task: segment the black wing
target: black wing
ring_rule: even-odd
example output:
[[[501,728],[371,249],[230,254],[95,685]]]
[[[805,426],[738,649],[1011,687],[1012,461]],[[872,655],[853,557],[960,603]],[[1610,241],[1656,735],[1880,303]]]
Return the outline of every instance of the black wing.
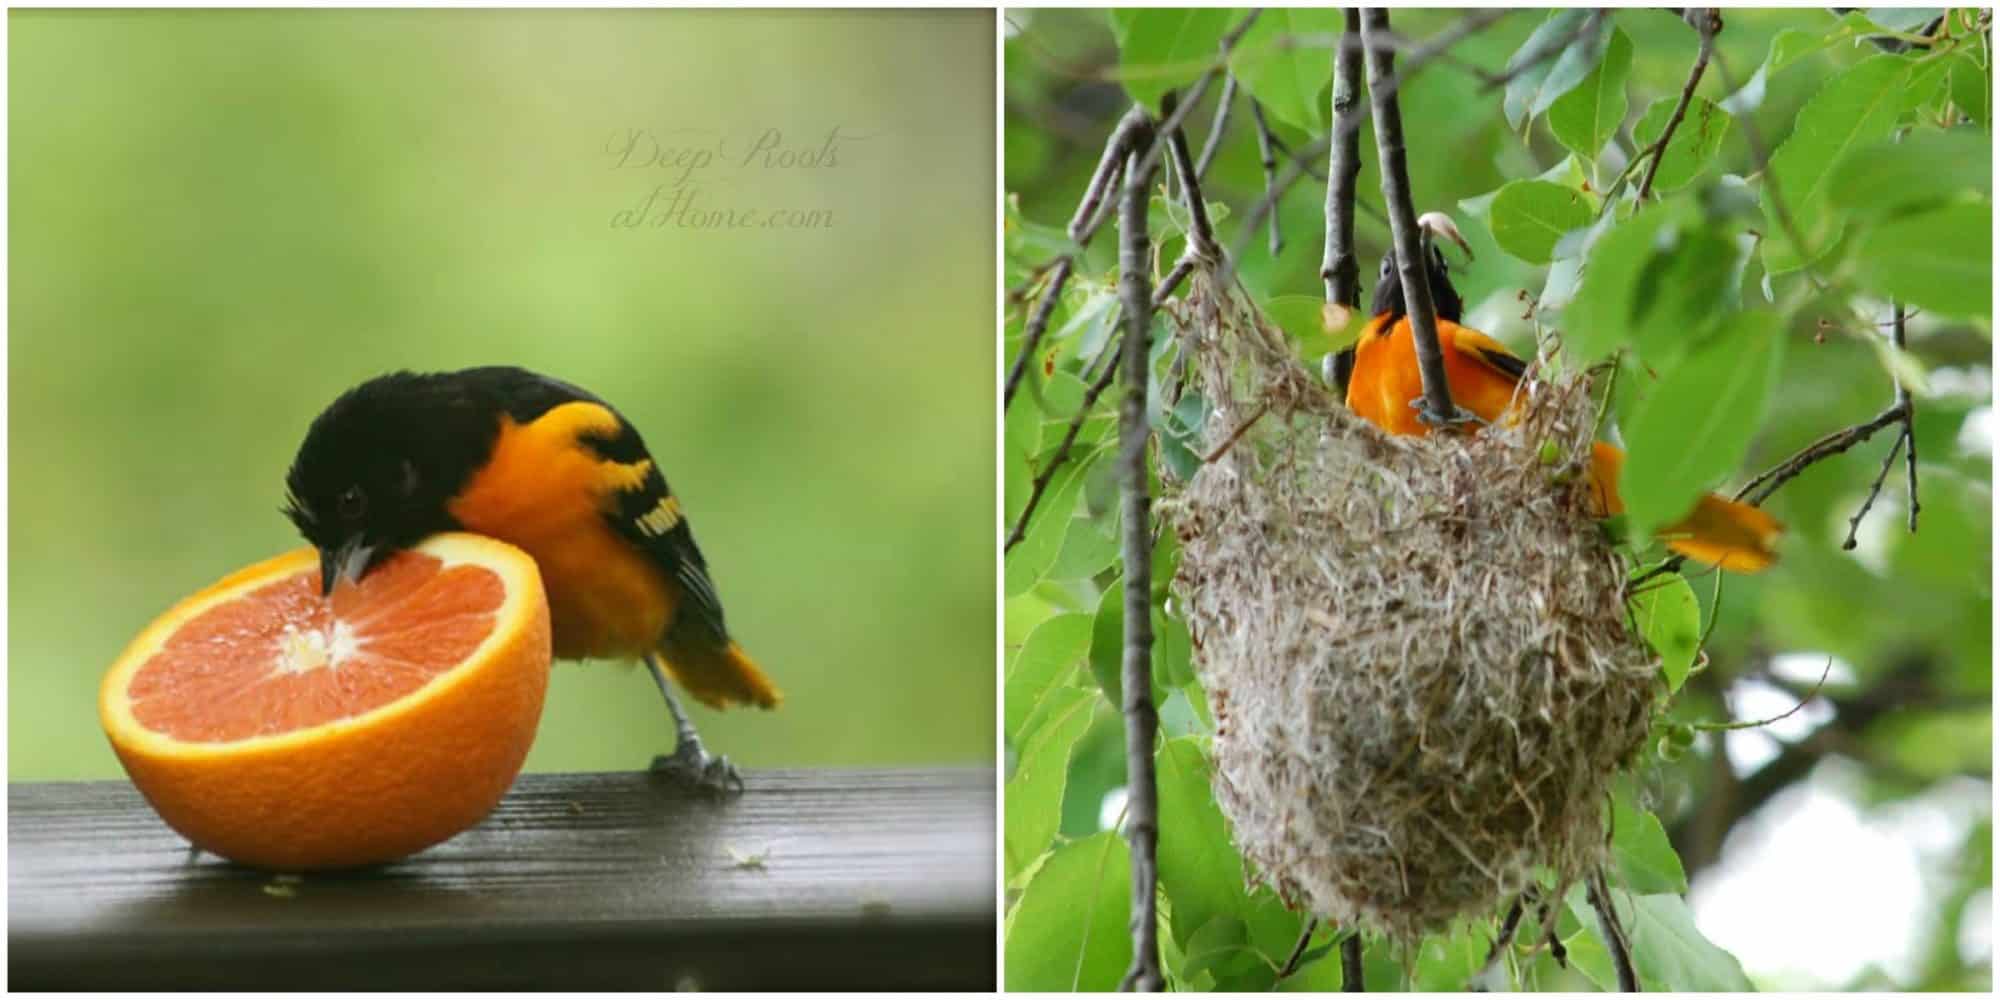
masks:
[[[681,585],[685,596],[670,629],[689,622],[707,630],[718,640],[727,640],[723,609],[714,584],[679,503],[646,448],[636,429],[609,403],[575,385],[515,367],[471,368],[457,374],[495,393],[499,405],[517,422],[526,423],[565,403],[583,401],[602,406],[618,418],[619,430],[611,436],[585,435],[580,441],[606,460],[626,464],[649,461],[648,472],[638,488],[620,493],[616,509],[605,513],[607,524],[653,560],[662,572]]]

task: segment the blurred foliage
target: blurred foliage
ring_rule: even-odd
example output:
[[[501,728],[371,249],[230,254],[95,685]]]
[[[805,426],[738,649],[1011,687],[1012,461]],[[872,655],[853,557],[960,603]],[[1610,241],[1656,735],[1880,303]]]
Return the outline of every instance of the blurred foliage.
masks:
[[[1824,435],[1868,420],[1891,405],[1897,378],[1914,391],[1922,521],[1911,534],[1900,456],[1849,552],[1842,544],[1896,436],[1894,427],[1790,480],[1766,505],[1790,527],[1775,570],[1721,581],[1695,566],[1646,596],[1634,621],[1662,657],[1660,738],[1614,800],[1613,887],[1646,989],[1735,989],[1751,984],[1734,957],[1704,939],[1683,897],[1741,823],[1825,762],[1864,774],[1859,806],[1885,810],[1956,783],[1991,784],[1991,154],[1988,20],[1979,11],[1726,10],[1713,58],[1665,152],[1643,209],[1634,198],[1700,47],[1696,32],[1671,11],[1620,9],[1592,23],[1587,12],[1513,12],[1467,35],[1403,83],[1400,94],[1417,210],[1450,209],[1475,251],[1456,276],[1471,325],[1571,369],[1615,357],[1612,421],[1629,445],[1627,539],[1641,539],[1704,489],[1730,490]],[[1082,412],[1073,447],[1005,560],[1007,985],[1017,989],[1112,988],[1131,945],[1098,940],[1126,923],[1124,851],[1103,837],[1122,817],[1123,733],[1116,692],[1122,626],[1114,465],[1115,391]],[[1015,10],[1004,14],[1006,359],[1014,358],[1052,258],[1076,249],[1063,232],[1115,121],[1135,98],[1151,107],[1218,64],[1218,42],[1247,12]],[[1167,586],[1177,553],[1170,531],[1154,556],[1162,945],[1172,987],[1270,989],[1303,924],[1266,889],[1251,890],[1208,791],[1205,750],[1211,724]],[[1262,101],[1283,161],[1326,135],[1335,13],[1265,11],[1226,62],[1243,90],[1203,189],[1242,284],[1313,362],[1355,334],[1320,328],[1324,181],[1303,180],[1279,200],[1280,253],[1239,221],[1267,190],[1246,98]],[[1003,532],[1018,520],[1117,342],[1115,222],[1085,248],[1005,417]],[[1926,871],[1927,930],[1905,976],[1871,970],[1852,982],[1798,981],[1748,969],[1763,987],[1988,989],[1991,953],[1958,945],[1969,908],[1990,905],[1990,811],[1963,833],[1970,857]],[[1498,913],[1433,936],[1409,953],[1367,941],[1369,987],[1461,990],[1483,960],[1499,924]],[[1539,990],[1615,986],[1594,915],[1575,898],[1552,916],[1571,963],[1558,967],[1527,920],[1508,965],[1512,984]],[[1753,682],[1784,689],[1818,721],[1742,771],[1720,757],[1733,694]],[[1184,478],[1198,468],[1202,405],[1152,411],[1156,472]],[[1362,126],[1357,227],[1365,283],[1389,246],[1371,127]],[[1157,279],[1184,245],[1185,214],[1163,184],[1151,219]],[[1284,989],[1338,989],[1333,930],[1322,927]],[[1469,15],[1409,8],[1392,17],[1413,52]],[[1178,369],[1167,322],[1155,319],[1154,401]],[[1212,86],[1186,126],[1194,148],[1205,145],[1221,86]],[[1841,665],[1822,689],[1780,666],[1807,658]],[[1910,304],[1906,352],[1887,341],[1891,297]],[[1492,84],[1553,39],[1552,59]],[[1632,554],[1637,572],[1663,555],[1650,540]]]
[[[112,778],[120,773],[96,722],[97,681],[126,641],[163,609],[235,568],[300,543],[278,511],[284,473],[309,421],[343,389],[382,371],[514,363],[580,383],[616,404],[641,431],[688,507],[738,634],[788,694],[778,713],[696,713],[712,744],[752,767],[983,762],[993,758],[991,464],[993,14],[986,12],[417,11],[69,11],[11,12],[10,776],[15,779]],[[672,725],[644,673],[605,664],[558,664],[531,770],[633,769],[672,746]],[[688,180],[707,207],[831,212],[831,226],[793,229],[615,228],[613,219],[680,175],[650,166],[651,145],[618,166],[630,129],[666,146],[726,143],[730,152]],[[832,161],[784,167],[824,148],[838,128]]]

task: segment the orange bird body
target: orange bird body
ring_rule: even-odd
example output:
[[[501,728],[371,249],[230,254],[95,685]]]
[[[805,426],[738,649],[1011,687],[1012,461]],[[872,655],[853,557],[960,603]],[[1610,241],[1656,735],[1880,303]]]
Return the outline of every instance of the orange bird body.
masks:
[[[1391,434],[1420,435],[1430,432],[1416,405],[1423,397],[1422,379],[1392,253],[1384,260],[1375,296],[1374,315],[1354,346],[1332,365],[1336,380],[1345,377],[1345,400],[1351,410]],[[1452,403],[1490,424],[1504,418],[1519,402],[1526,364],[1489,335],[1459,324],[1463,303],[1450,285],[1441,253],[1426,246],[1427,268],[1438,313],[1437,328]],[[1775,559],[1775,542],[1784,529],[1771,515],[1755,507],[1711,494],[1702,496],[1687,516],[1660,530],[1660,538],[1673,552],[1732,571],[1751,573],[1766,569]],[[1625,510],[1617,488],[1625,454],[1611,444],[1596,442],[1590,472],[1597,516],[1615,515]],[[1425,216],[1426,224],[1450,227],[1435,216]]]

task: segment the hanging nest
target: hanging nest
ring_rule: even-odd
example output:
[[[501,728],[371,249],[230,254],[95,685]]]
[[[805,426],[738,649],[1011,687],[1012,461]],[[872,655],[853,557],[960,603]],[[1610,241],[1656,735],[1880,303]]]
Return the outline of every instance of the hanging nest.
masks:
[[[1288,901],[1342,926],[1359,926],[1409,942],[1462,916],[1486,916],[1544,866],[1564,886],[1604,859],[1607,786],[1645,740],[1656,691],[1656,663],[1626,626],[1623,565],[1585,505],[1595,410],[1585,380],[1535,384],[1521,421],[1470,436],[1389,437],[1354,415],[1301,365],[1284,335],[1198,275],[1179,314],[1209,411],[1205,451],[1222,452],[1161,507],[1184,544],[1175,589],[1195,641],[1197,664],[1215,721],[1213,788],[1245,860]]]

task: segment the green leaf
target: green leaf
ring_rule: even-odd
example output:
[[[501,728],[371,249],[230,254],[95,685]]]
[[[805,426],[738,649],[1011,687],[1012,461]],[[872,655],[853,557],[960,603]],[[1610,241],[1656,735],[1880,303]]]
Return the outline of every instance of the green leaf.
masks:
[[[1045,580],[1067,581],[1091,579],[1115,562],[1118,554],[1118,541],[1114,536],[1117,520],[1113,517],[1097,517],[1085,515],[1073,519],[1056,558],[1045,573]],[[1086,506],[1081,492],[1079,498],[1079,513],[1084,513]]]
[[[1895,32],[1914,33],[1944,14],[1944,8],[1913,8],[1893,7],[1868,9],[1866,13],[1868,20],[1881,27]]]
[[[1064,687],[1049,692],[1039,725],[1022,746],[1014,772],[1005,785],[1005,839],[1008,880],[1025,869],[1046,850],[1058,831],[1070,760],[1076,744],[1090,723],[1096,703],[1090,693],[1081,689]]]
[[[1326,329],[1326,303],[1318,295],[1288,294],[1273,297],[1264,304],[1265,314],[1296,342],[1302,356],[1308,364],[1315,363],[1320,357],[1349,345],[1354,341],[1367,318],[1360,310],[1348,310],[1348,323],[1342,330],[1330,331]]]
[[[1219,40],[1241,13],[1221,8],[1189,8],[1167,9],[1121,8],[1110,11],[1120,50],[1119,78],[1127,92],[1157,116],[1162,114],[1161,96],[1192,83],[1220,59]]]
[[[1604,48],[1603,21],[1594,29],[1577,34],[1594,12],[1581,9],[1570,9],[1557,12],[1534,31],[1509,60],[1506,71],[1514,74],[1507,85],[1503,100],[1503,110],[1511,129],[1520,130],[1529,118],[1548,109],[1553,102],[1578,85],[1599,61]],[[1563,45],[1560,54],[1552,58],[1542,57],[1551,45]]]
[[[1632,63],[1632,46],[1629,38],[1620,30],[1614,28],[1606,44],[1602,60],[1580,84],[1550,105],[1547,118],[1551,130],[1561,143],[1582,158],[1594,159],[1616,133],[1627,112],[1626,83]]]
[[[1671,691],[1678,692],[1696,657],[1701,639],[1700,610],[1696,596],[1685,578],[1677,574],[1668,574],[1645,585],[1632,599],[1633,611],[1641,635],[1662,660],[1662,673]]]
[[[1988,316],[1992,295],[1991,202],[1983,200],[1973,204],[1958,204],[1900,217],[1872,228],[1859,239],[1855,251],[1855,264],[1863,283],[1872,290],[1945,315],[1968,317]]]
[[[1589,225],[1594,217],[1593,206],[1582,192],[1544,181],[1515,181],[1501,187],[1491,206],[1491,227],[1495,240],[1504,251],[1532,264],[1548,264],[1557,242],[1566,232]]]
[[[1634,895],[1614,888],[1609,892],[1613,907],[1627,933],[1642,988],[1649,991],[1698,992],[1741,992],[1755,989],[1736,958],[1704,937],[1694,922],[1691,910],[1680,896],[1671,894]],[[1596,913],[1590,907],[1582,886],[1577,886],[1567,898],[1571,910],[1595,936],[1601,934]]]
[[[1800,109],[1792,132],[1773,154],[1768,170],[1806,241],[1817,250],[1839,235],[1838,221],[1821,218],[1825,182],[1834,164],[1855,149],[1889,137],[1902,110],[1903,86],[1908,77],[1909,63],[1897,56],[1878,54],[1834,76]],[[1783,231],[1771,202],[1771,181],[1767,178],[1765,200],[1769,238],[1763,241],[1765,267],[1772,275],[1798,269],[1804,262],[1801,252]]]
[[[1772,73],[1776,73],[1802,57],[1824,49],[1833,44],[1837,36],[1831,31],[1785,28],[1773,36],[1764,66]]]
[[[1658,817],[1651,812],[1634,808],[1623,795],[1613,797],[1613,829],[1612,852],[1627,889],[1640,894],[1688,892],[1688,883],[1682,863],[1674,850]]]
[[[1100,596],[1095,615],[1090,650],[1090,666],[1103,694],[1113,707],[1122,707],[1122,665],[1124,638],[1124,580],[1121,572],[1106,588]]]
[[[1486,952],[1490,947],[1490,931],[1470,921],[1456,919],[1446,932],[1426,936],[1417,947],[1415,966],[1409,986],[1412,991],[1431,993],[1453,993],[1465,991],[1472,977],[1484,962]]]
[[[1188,628],[1184,620],[1166,615],[1157,603],[1153,610],[1154,635],[1153,656],[1153,669],[1155,682],[1163,687],[1174,688],[1183,687],[1196,681],[1192,661],[1192,639]]]
[[[1952,62],[1950,84],[1952,102],[1968,117],[1982,126],[1990,128],[1991,90],[1988,72],[1972,55],[1961,51],[1950,57]]]
[[[1883,141],[1860,147],[1836,164],[1827,184],[1828,206],[1863,221],[1886,217],[1909,209],[1962,199],[1968,193],[1990,194],[1992,170],[1991,137],[1970,128],[1947,130],[1917,129],[1899,141]]]
[[[1007,917],[1005,928],[1005,989],[1022,992],[1115,991],[1131,960],[1131,939],[1127,929],[1131,891],[1129,850],[1116,832],[1104,831],[1057,849],[1040,867]]]
[[[1564,349],[1579,366],[1592,363],[1624,345],[1631,327],[1634,288],[1654,253],[1654,242],[1662,227],[1680,214],[1677,206],[1655,202],[1625,221],[1617,223],[1591,247],[1576,296],[1564,310]]]
[[[1654,191],[1669,191],[1682,187],[1697,177],[1715,156],[1733,126],[1733,117],[1716,104],[1702,97],[1691,98],[1683,119],[1671,137],[1654,180]],[[1642,150],[1657,141],[1677,102],[1677,97],[1653,102],[1633,129],[1634,139]]]
[[[1088,653],[1093,617],[1083,614],[1065,614],[1046,619],[1029,635],[1011,664],[1005,681],[1005,732],[1008,740],[1018,744],[1023,735],[1021,728],[1036,705]]]
[[[1721,308],[1735,307],[1738,299],[1737,245],[1710,226],[1684,223],[1666,228],[1655,240],[1654,250],[1641,269],[1631,291],[1630,338],[1643,360],[1656,365],[1668,363],[1688,348],[1700,342],[1716,322]]]
[[[1277,8],[1264,10],[1232,51],[1229,64],[1240,84],[1248,90],[1271,115],[1288,124],[1308,132],[1324,131],[1329,125],[1330,99],[1321,99],[1332,81],[1333,53],[1325,44],[1292,44],[1300,36],[1339,36],[1344,27],[1344,14],[1339,8]]]
[[[1020,543],[1006,553],[1004,582],[1007,596],[1018,595],[1039,582],[1058,554],[1076,510],[1078,495],[1089,468],[1103,452],[1102,448],[1080,455],[1073,453],[1064,467],[1055,473]]]
[[[1209,920],[1191,934],[1182,947],[1185,957],[1178,973],[1183,980],[1191,980],[1205,971],[1218,980],[1235,975],[1248,963],[1256,961],[1257,954],[1249,940],[1247,925],[1240,918],[1221,913]],[[1176,910],[1172,921],[1178,925],[1184,917]]]
[[[1240,913],[1246,899],[1241,861],[1229,838],[1226,823],[1214,801],[1210,783],[1210,767],[1199,738],[1185,737],[1162,742],[1156,756],[1160,827],[1158,853],[1161,886],[1171,905],[1178,937],[1185,942],[1185,934],[1222,915]]]
[[[1780,318],[1768,312],[1744,311],[1725,319],[1716,334],[1691,350],[1679,364],[1664,374],[1628,428],[1629,456],[1619,485],[1635,534],[1648,534],[1685,514],[1699,495],[1738,467],[1760,422],[1778,375],[1785,345]]]

